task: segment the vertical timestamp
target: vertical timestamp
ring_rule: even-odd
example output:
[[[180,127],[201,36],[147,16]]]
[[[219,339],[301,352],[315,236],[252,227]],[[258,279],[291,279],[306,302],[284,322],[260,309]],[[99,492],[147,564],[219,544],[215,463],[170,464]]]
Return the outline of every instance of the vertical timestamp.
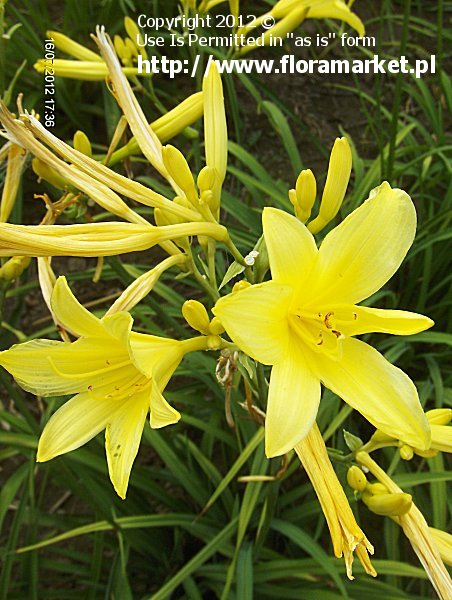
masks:
[[[44,124],[47,129],[55,126],[55,81],[54,70],[55,46],[53,38],[50,37],[44,41],[44,120]]]

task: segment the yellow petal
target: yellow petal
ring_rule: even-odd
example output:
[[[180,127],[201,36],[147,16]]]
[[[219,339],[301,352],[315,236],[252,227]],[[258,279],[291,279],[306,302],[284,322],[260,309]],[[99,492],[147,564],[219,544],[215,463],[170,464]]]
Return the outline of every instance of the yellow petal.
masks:
[[[168,425],[176,423],[180,420],[181,416],[177,410],[170,406],[161,393],[156,383],[154,383],[152,387],[150,406],[150,424],[151,428],[155,429],[164,427]]]
[[[134,365],[143,373],[147,376],[154,378],[162,392],[170,378],[184,356],[184,342],[167,338],[132,332],[130,336],[130,341]]]
[[[131,362],[126,347],[104,336],[103,338],[82,338],[73,343],[59,342],[48,340],[35,340],[16,345],[0,354],[0,364],[11,373],[22,388],[38,395],[45,396],[65,395],[92,389],[98,396],[109,392],[104,388],[113,387],[118,383],[127,383],[127,378],[133,378],[138,374]]]
[[[370,194],[370,198],[354,211],[339,225],[326,236],[319,250],[317,265],[313,272],[310,296],[320,302],[325,299],[334,298],[336,302],[358,303],[380,289],[398,269],[414,239],[416,227],[416,212],[410,197],[403,190],[393,189],[385,182]]]
[[[297,218],[281,210],[273,208],[265,208],[263,212],[263,226],[264,236],[268,252],[271,271],[273,280],[277,283],[291,285],[296,289],[303,284],[310,272],[318,252],[313,236]]]
[[[254,285],[241,291],[227,296],[219,300],[212,311],[220,320],[229,336],[243,351],[256,360],[264,364],[273,364],[279,361],[286,348],[288,340],[288,329],[287,310],[292,294],[292,288],[270,281],[262,284]]]
[[[452,427],[448,426],[444,426],[431,424],[432,440],[431,449],[445,452],[452,453]]]
[[[82,306],[73,294],[69,287],[65,277],[62,276],[57,279],[51,298],[51,307],[54,315],[58,323],[65,329],[77,336],[91,336],[103,334],[103,328],[99,319]]]
[[[105,445],[110,478],[117,493],[121,498],[125,498],[132,466],[139,448],[147,412],[149,407],[148,400],[149,391],[135,395],[112,416],[106,428],[106,434]]]
[[[400,310],[391,310],[354,306],[351,311],[355,316],[353,321],[349,321],[344,327],[340,327],[341,332],[348,336],[352,336],[372,332],[376,332],[387,333],[397,335],[410,335],[418,333],[425,330],[434,325],[433,321],[427,317],[419,314]]]
[[[118,408],[117,404],[107,400],[95,401],[90,393],[86,392],[79,394],[68,401],[51,417],[44,429],[39,441],[37,457],[37,462],[45,462],[57,456],[78,448],[87,442],[105,428],[114,411]]]
[[[335,361],[320,353],[315,354],[312,365],[322,382],[374,425],[385,433],[410,445],[424,450],[428,448],[430,443],[430,428],[419,401],[417,391],[413,383],[405,373],[390,363],[378,352],[370,346],[354,338],[342,339],[342,360]]]
[[[289,452],[308,434],[316,418],[320,399],[320,379],[314,375],[307,365],[303,355],[295,344],[291,344],[289,353],[279,362],[273,366],[271,375],[265,424],[266,454],[269,458]]]

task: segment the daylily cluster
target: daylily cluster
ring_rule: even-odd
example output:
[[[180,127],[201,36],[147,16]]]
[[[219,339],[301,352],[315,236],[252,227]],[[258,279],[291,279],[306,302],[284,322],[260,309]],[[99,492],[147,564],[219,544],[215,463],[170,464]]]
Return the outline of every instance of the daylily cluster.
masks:
[[[135,138],[115,153],[115,142],[101,162],[92,156],[90,141],[79,131],[72,147],[48,132],[34,115],[21,111],[17,119],[2,105],[0,114],[11,157],[9,197],[2,201],[2,212],[8,213],[23,152],[33,154],[35,172],[63,193],[58,203],[47,200],[49,210],[41,225],[28,226],[0,223],[0,255],[21,261],[37,256],[42,293],[65,341],[37,340],[17,345],[0,353],[0,362],[24,389],[42,396],[75,395],[58,409],[45,426],[39,442],[37,460],[42,462],[79,447],[105,428],[107,461],[111,480],[118,494],[124,498],[148,411],[152,428],[177,423],[181,414],[167,403],[162,393],[185,354],[193,351],[226,349],[245,354],[271,369],[265,423],[265,449],[269,459],[295,450],[317,493],[331,533],[335,556],[344,556],[348,575],[351,579],[354,550],[368,574],[377,575],[367,554],[374,550],[356,521],[332,466],[316,421],[323,383],[376,427],[385,444],[411,448],[418,454],[444,449],[444,438],[445,414],[433,411],[425,415],[412,380],[377,351],[355,337],[370,332],[411,335],[434,325],[428,317],[404,311],[370,308],[359,304],[380,289],[398,269],[413,241],[416,228],[416,212],[409,195],[385,182],[371,192],[369,198],[323,238],[319,247],[314,237],[338,215],[350,177],[353,158],[346,138],[335,140],[317,216],[309,222],[318,187],[312,171],[302,171],[289,195],[295,215],[268,206],[262,213],[264,240],[272,279],[256,281],[252,266],[256,250],[245,260],[232,242],[227,228],[219,224],[222,190],[227,168],[227,131],[221,80],[214,62],[203,80],[203,93],[191,97],[166,116],[159,135],[155,123],[150,126],[132,90],[110,38],[99,28],[95,39],[115,97],[124,115],[115,139],[120,139],[127,123]],[[100,319],[86,310],[73,296],[64,277],[55,278],[48,257],[61,256],[105,257],[150,248],[158,243],[169,256],[134,281]],[[133,332],[130,310],[151,291],[162,273],[174,267],[191,276],[213,301],[213,319],[199,301],[187,300],[181,311],[187,322],[202,335],[182,341]],[[176,147],[161,143],[196,119],[201,108],[204,119],[205,165],[195,178],[185,157]],[[165,196],[106,166],[139,150],[173,191]],[[82,194],[125,222],[111,221],[65,225],[54,224],[66,204]],[[216,278],[216,240],[223,243],[251,280],[237,283],[230,294],[220,298]],[[411,499],[405,495],[400,509],[391,497],[385,500],[412,540],[418,514],[411,518]],[[123,197],[153,208],[155,225],[144,218]],[[272,10],[283,19],[294,3],[281,0]],[[205,275],[201,274],[193,237],[197,237],[205,258]],[[364,447],[355,459],[373,472]],[[382,506],[364,482],[369,507]],[[443,576],[436,552],[431,556]],[[266,393],[264,376],[259,399]],[[395,491],[383,481],[388,495]],[[438,590],[447,584],[434,580]]]

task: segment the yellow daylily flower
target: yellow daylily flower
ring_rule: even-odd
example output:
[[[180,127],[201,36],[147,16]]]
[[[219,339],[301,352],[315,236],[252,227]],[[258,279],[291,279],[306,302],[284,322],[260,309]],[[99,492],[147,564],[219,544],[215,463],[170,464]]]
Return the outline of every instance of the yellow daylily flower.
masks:
[[[407,375],[387,361],[378,351],[352,336],[373,332],[408,335],[423,331],[434,324],[428,317],[408,312],[362,307],[357,304],[377,291],[396,272],[413,241],[416,227],[416,212],[410,197],[403,190],[393,189],[386,182],[371,193],[370,198],[327,235],[318,250],[313,236],[297,218],[277,209],[265,208],[263,214],[263,229],[273,279],[219,299],[213,311],[238,347],[257,361],[272,366],[268,399],[266,427],[266,454],[271,457],[288,452],[306,436],[315,420],[320,399],[320,381],[381,430],[419,448],[428,448],[430,444],[430,430],[414,385]]]
[[[353,579],[352,571],[353,555],[355,551],[366,572],[375,577],[377,574],[371,563],[368,553],[373,554],[374,549],[356,522],[355,518],[343,489],[331,464],[324,441],[315,422],[308,435],[300,442],[294,448],[312,483],[319,500],[329,528],[333,544],[334,555],[338,558],[344,556],[348,579]]]
[[[125,499],[131,468],[137,453],[147,413],[150,412],[150,424],[152,428],[160,428],[177,422],[180,418],[179,412],[169,405],[161,393],[186,352],[206,348],[205,338],[180,341],[132,332],[132,317],[124,311],[99,319],[84,308],[72,294],[64,277],[57,279],[51,300],[52,310],[59,324],[80,338],[72,343],[49,340],[35,340],[16,345],[0,354],[0,364],[15,377],[16,381],[26,390],[42,396],[77,394],[69,400],[50,418],[43,431],[38,445],[37,460],[43,462],[80,447],[106,428],[106,452],[110,478],[119,496]]]
[[[412,502],[409,509],[405,514],[391,517],[402,529],[419,559],[440,599],[447,600],[452,597],[452,580],[443,563],[442,555],[436,543],[438,537],[428,525],[423,515],[416,505]],[[390,494],[397,495],[403,494],[403,491],[367,453],[361,450],[356,453],[355,457],[358,462],[369,470],[387,490]],[[441,548],[450,560],[450,538],[447,545]]]

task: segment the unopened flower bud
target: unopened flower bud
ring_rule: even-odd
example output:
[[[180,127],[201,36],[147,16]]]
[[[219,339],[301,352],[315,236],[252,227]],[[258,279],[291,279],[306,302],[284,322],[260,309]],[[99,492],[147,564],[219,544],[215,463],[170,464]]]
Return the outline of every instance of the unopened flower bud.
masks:
[[[346,137],[336,139],[331,153],[327,177],[322,197],[319,214],[314,220],[309,223],[308,228],[312,233],[317,233],[323,229],[337,214],[342,204],[349,181],[352,167],[352,155],[350,146]]]
[[[431,425],[438,425],[443,426],[448,425],[452,418],[452,409],[446,408],[440,409],[434,409],[426,412],[426,416],[428,420]]]
[[[132,58],[137,58],[138,54],[137,47],[129,37],[128,37],[124,39],[124,41],[125,45]]]
[[[218,317],[214,317],[211,321],[209,327],[211,334],[216,335],[221,335],[225,330],[219,318]]]
[[[414,451],[412,447],[406,444],[404,444],[399,448],[400,455],[402,459],[408,461],[412,459],[414,455]]]
[[[73,147],[77,150],[85,155],[85,156],[92,157],[92,147],[88,137],[83,131],[79,130],[75,132],[73,139]]]
[[[217,350],[221,347],[222,343],[221,339],[219,336],[215,335],[209,335],[207,339],[207,345],[210,350]]]
[[[8,260],[0,269],[0,280],[9,281],[13,281],[21,276],[24,271],[30,263],[31,257],[17,256]]]
[[[374,495],[366,498],[365,502],[369,509],[376,514],[383,516],[401,516],[407,513],[410,509],[412,505],[412,496],[409,494],[401,492],[403,493],[390,493]]]
[[[199,190],[202,192],[206,190],[212,190],[215,184],[216,177],[216,173],[214,168],[209,166],[205,166],[198,174],[197,183]]]
[[[182,314],[189,325],[194,329],[208,336],[210,332],[210,320],[206,309],[203,304],[195,300],[187,300],[182,307]]]
[[[311,211],[315,201],[317,191],[316,180],[311,170],[302,170],[298,177],[295,190],[290,190],[289,194],[289,198],[294,207],[296,216],[300,221],[304,222],[308,220],[311,214]]]
[[[347,475],[347,481],[350,487],[356,491],[363,492],[367,485],[367,479],[365,475],[361,469],[357,466],[353,466],[348,469]]]
[[[248,281],[244,280],[242,280],[238,282],[233,286],[232,293],[235,293],[243,290],[251,286],[251,285]]]
[[[162,148],[162,156],[164,164],[169,174],[174,180],[178,187],[183,191],[187,198],[189,200],[196,205],[198,201],[198,196],[195,187],[193,176],[190,170],[190,168],[184,156],[178,149],[171,145],[167,145]]]
[[[386,494],[390,492],[389,491],[386,486],[379,482],[375,482],[377,483],[369,483],[366,488],[366,492],[368,492],[372,495]]]
[[[132,56],[130,51],[127,47],[123,39],[119,35],[115,35],[113,40],[115,49],[119,57],[124,64],[130,62]]]
[[[56,171],[51,167],[41,160],[37,158],[33,158],[32,163],[32,169],[39,179],[46,181],[58,189],[65,190],[69,188],[70,186],[69,182]]]

